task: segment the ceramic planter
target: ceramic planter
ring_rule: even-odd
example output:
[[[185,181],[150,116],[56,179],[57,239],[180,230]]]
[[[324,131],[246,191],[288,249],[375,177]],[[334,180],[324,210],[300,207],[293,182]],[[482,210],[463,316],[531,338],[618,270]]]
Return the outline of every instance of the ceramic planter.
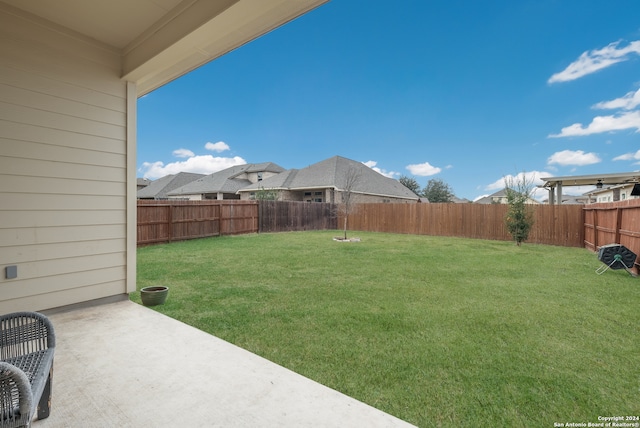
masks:
[[[141,289],[141,298],[143,305],[148,306],[154,306],[164,304],[168,294],[169,289],[165,286],[149,286]]]

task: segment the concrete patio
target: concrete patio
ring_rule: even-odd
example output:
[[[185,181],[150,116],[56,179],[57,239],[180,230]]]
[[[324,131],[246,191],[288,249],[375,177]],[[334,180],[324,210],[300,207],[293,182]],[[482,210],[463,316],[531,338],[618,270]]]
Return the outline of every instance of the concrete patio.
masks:
[[[306,378],[213,336],[129,301],[121,301],[49,314],[55,327],[57,340],[51,417],[33,423],[34,428],[61,427],[407,427],[412,425]]]

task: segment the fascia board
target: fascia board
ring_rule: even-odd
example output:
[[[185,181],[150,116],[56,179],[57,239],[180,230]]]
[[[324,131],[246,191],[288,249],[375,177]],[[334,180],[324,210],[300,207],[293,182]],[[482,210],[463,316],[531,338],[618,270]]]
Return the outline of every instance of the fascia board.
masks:
[[[175,12],[146,32],[126,48],[123,54],[123,79],[136,82],[138,86],[138,97],[143,95],[222,55],[243,45],[324,3],[329,0],[224,0],[213,2],[209,0],[195,0],[186,7]]]

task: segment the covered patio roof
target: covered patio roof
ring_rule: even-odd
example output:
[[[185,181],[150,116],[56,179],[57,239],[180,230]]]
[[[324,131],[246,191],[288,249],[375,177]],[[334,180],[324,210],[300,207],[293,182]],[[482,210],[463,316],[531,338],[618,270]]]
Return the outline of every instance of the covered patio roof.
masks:
[[[636,182],[640,181],[640,172],[627,172],[623,173],[598,174],[575,176],[553,177],[540,178],[545,182],[539,187],[548,188],[556,187],[557,185],[566,186],[579,186],[592,185],[597,186],[599,182],[604,185],[615,185]]]
[[[26,12],[47,25],[54,24],[65,32],[73,31],[78,38],[92,44],[100,43],[105,51],[122,56],[123,64],[121,75],[123,79],[137,84],[138,96],[142,96],[188,72],[274,29],[324,3],[329,0],[121,0],[99,1],[75,0],[0,0],[19,13]]]
[[[635,172],[615,173],[574,176],[552,177],[540,178],[544,183],[538,187],[549,189],[549,204],[561,203],[562,199],[562,191],[563,187],[574,186],[586,186],[591,185],[599,187],[640,182],[640,171]]]

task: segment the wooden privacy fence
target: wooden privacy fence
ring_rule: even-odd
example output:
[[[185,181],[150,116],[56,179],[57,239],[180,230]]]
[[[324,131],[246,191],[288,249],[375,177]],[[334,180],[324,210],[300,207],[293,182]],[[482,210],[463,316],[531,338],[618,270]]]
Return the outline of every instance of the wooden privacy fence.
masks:
[[[348,229],[352,230],[459,237],[495,240],[512,240],[505,226],[504,220],[509,206],[501,204],[455,204],[451,203],[413,204],[363,204],[355,206],[348,216]],[[582,205],[531,205],[534,215],[534,225],[526,242],[573,247],[582,247],[584,239],[583,214]]]
[[[138,200],[137,209],[137,244],[142,245],[223,235],[258,232],[258,203],[254,201],[174,201]]]
[[[272,232],[293,231],[337,229],[336,204],[323,203],[264,201],[260,201],[259,206],[259,232]]]
[[[139,200],[137,208],[137,244],[142,245],[224,235],[250,233],[336,229],[335,205],[324,203],[260,201],[213,200],[209,201],[173,201]]]
[[[223,235],[244,233],[339,229],[343,227],[343,218],[338,218],[335,205],[322,203],[258,201],[151,201],[139,200],[138,205],[138,222],[137,229],[138,245]],[[459,237],[496,240],[512,240],[503,222],[508,206],[498,204],[361,204],[353,207],[348,218],[348,230],[353,231],[366,231]],[[600,246],[615,243],[622,244],[640,256],[640,199],[614,203],[579,205],[536,205],[531,207],[534,213],[534,224],[527,242],[572,247],[584,247],[596,252]]]
[[[600,246],[611,244],[619,244],[623,245],[632,251],[637,255],[640,255],[640,199],[635,199],[619,202],[590,204],[584,206],[584,247],[596,252]]]

